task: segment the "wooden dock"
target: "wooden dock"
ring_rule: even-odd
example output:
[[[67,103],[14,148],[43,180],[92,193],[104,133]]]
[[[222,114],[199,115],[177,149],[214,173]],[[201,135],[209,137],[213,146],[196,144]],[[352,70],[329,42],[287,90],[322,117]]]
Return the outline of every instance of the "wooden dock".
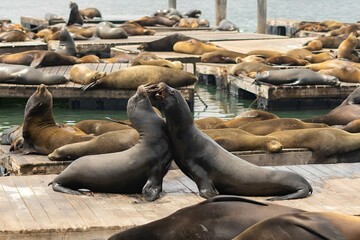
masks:
[[[10,53],[17,53],[25,51],[34,50],[47,50],[48,48],[47,44],[41,41],[35,40],[34,41],[18,42],[0,42],[0,56],[1,54]]]
[[[55,239],[60,236],[67,239],[106,239],[114,233],[131,227],[153,221],[166,216],[181,208],[192,205],[204,200],[198,196],[197,186],[179,170],[170,170],[165,177],[163,187],[164,192],[160,198],[154,202],[145,202],[141,195],[107,194],[96,193],[92,196],[88,195],[76,196],[54,192],[48,184],[57,175],[42,175],[7,177],[0,178],[0,206],[2,213],[0,217],[0,239],[32,239],[36,237],[40,239]],[[311,165],[284,166],[272,168],[296,172],[306,178],[314,188],[313,194],[309,197],[304,199],[281,201],[276,202],[277,204],[299,208],[310,211],[326,211],[337,212],[355,215],[360,213],[359,203],[360,199],[360,163],[351,164]],[[257,200],[264,200],[264,197],[250,197]]]
[[[136,90],[112,89],[93,89],[86,91],[81,90],[82,85],[74,83],[69,81],[67,84],[51,85],[47,86],[48,90],[52,93],[54,99],[69,99],[69,107],[75,109],[126,109],[127,100],[135,94]],[[38,85],[3,84],[0,84],[0,98],[28,98],[33,94]],[[100,71],[111,72],[129,67],[128,63],[99,63],[94,64],[87,64],[95,70]],[[59,66],[39,68],[42,71],[46,73],[63,75],[67,78],[69,78],[69,73],[72,65],[68,65],[64,66]],[[194,85],[191,86],[183,87],[179,89],[188,103],[192,110],[194,106]],[[192,64],[187,64],[183,67],[185,71],[194,72]]]

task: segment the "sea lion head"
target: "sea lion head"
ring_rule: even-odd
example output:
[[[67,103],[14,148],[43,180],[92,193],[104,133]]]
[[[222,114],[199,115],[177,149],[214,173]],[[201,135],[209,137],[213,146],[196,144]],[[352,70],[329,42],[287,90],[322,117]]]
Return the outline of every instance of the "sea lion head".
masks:
[[[147,91],[151,99],[153,99],[156,103],[160,103],[162,107],[166,110],[170,108],[175,106],[179,104],[179,99],[183,98],[182,97],[180,93],[175,89],[162,82],[161,83],[152,85],[146,87],[146,91]]]
[[[282,150],[283,146],[279,140],[279,139],[274,137],[270,137],[268,141],[266,143],[266,147],[269,152],[274,153],[280,152]]]
[[[31,95],[27,102],[25,109],[25,117],[30,114],[34,113],[38,114],[42,114],[42,112],[48,112],[48,109],[52,109],[53,102],[51,93],[49,92],[44,84],[42,84],[38,86],[36,91]]]
[[[340,84],[340,82],[338,78],[334,76],[322,74],[324,76],[324,80],[326,83],[330,83],[328,84],[334,86],[339,86]]]

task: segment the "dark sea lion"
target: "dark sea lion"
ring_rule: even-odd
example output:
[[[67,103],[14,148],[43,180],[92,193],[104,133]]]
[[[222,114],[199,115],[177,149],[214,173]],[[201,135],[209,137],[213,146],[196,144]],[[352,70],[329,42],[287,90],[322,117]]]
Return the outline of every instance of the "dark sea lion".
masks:
[[[307,122],[320,123],[324,123],[330,125],[330,126],[335,125],[345,125],[352,121],[360,118],[360,88],[358,87],[338,106],[332,110],[328,113],[324,115],[306,119],[302,119],[302,121]]]
[[[268,203],[264,203],[248,199],[235,196],[228,196],[224,195],[214,197],[206,200],[198,204],[183,208],[164,218],[139,226],[134,227],[115,234],[108,239],[111,240],[126,240],[130,239],[135,240],[184,240],[195,239],[218,240],[226,240],[231,239],[239,234],[254,224],[263,220],[283,214],[289,213],[304,212],[301,210]]]
[[[66,144],[90,140],[94,137],[88,135],[81,131],[70,132],[56,125],[52,111],[53,101],[51,93],[46,89],[45,85],[41,84],[28,100],[25,108],[23,128],[22,134],[24,139],[23,150],[24,153],[34,153],[47,155],[52,152],[57,148]]]
[[[70,74],[69,80],[76,83],[80,84],[85,85],[89,84],[105,76],[106,74],[106,72],[101,72],[93,70],[91,67],[84,64],[75,64],[75,65],[71,67],[69,74]]]
[[[1,135],[1,144],[4,145],[10,145],[17,139],[21,137],[22,139],[22,125],[17,125],[10,128],[6,129],[5,129]]]
[[[225,120],[222,119],[217,117],[204,117],[206,118],[196,119],[194,120],[195,124],[198,128],[203,130],[207,129],[211,129],[215,128],[215,126],[220,124],[224,122]]]
[[[10,54],[4,54],[0,55],[0,62],[3,63],[14,64],[25,65],[33,67],[39,67],[63,65],[71,65],[75,64],[79,60],[75,57],[61,54],[51,51],[43,50],[31,50],[23,52]]]
[[[180,41],[174,44],[173,49],[174,52],[192,54],[197,55],[201,55],[207,52],[210,52],[218,50],[224,50],[223,48],[209,42],[205,43],[201,41],[199,41],[195,39],[189,39],[191,40],[184,41]]]
[[[277,138],[273,137],[265,136],[258,136],[236,128],[225,128],[223,129],[213,129],[201,130],[206,134],[222,147],[228,151],[247,151],[260,150],[264,150],[275,153],[281,151],[283,147]]]
[[[346,153],[360,149],[360,133],[350,133],[340,129],[334,128],[317,128],[299,129],[282,131],[274,132],[266,136],[270,136],[278,138],[284,148],[306,148],[310,149],[313,153],[310,163],[318,164],[331,163],[337,163],[332,159],[328,159],[329,156],[334,156],[339,154]],[[352,161],[357,161],[357,158]]]
[[[146,28],[136,23],[125,22],[125,23],[119,25],[119,27],[125,30],[128,36],[139,35],[153,35],[157,32],[155,30],[149,29]]]
[[[78,6],[75,2],[70,2],[69,6],[70,8],[70,13],[68,21],[66,25],[69,26],[74,24],[81,25],[79,26],[83,25],[84,21],[79,11]]]
[[[201,55],[201,62],[212,63],[235,63],[237,57],[244,58],[248,56],[249,55],[242,53],[233,51],[225,50],[227,49],[222,49],[220,50],[213,51],[211,52],[207,52]]]
[[[192,10],[188,10],[188,11],[183,13],[182,15],[185,16],[192,18],[199,18],[202,12],[200,11],[202,10],[194,9],[190,9]]]
[[[148,86],[147,89],[151,94],[152,98],[161,105],[166,117],[166,121],[169,131],[172,147],[173,158],[181,170],[189,177],[195,181],[199,190],[200,196],[207,198],[220,194],[244,195],[249,196],[277,196],[268,200],[281,200],[307,197],[313,191],[310,185],[304,178],[297,174],[292,172],[273,170],[260,167],[252,164],[230,153],[220,146],[213,140],[205,134],[196,128],[190,108],[179,91],[161,82],[160,84]]]
[[[81,157],[72,163],[61,173],[56,177],[52,183],[52,187],[56,191],[73,194],[80,194],[79,189],[88,189],[95,192],[118,193],[138,193],[142,192],[144,197],[148,201],[153,201],[157,199],[162,190],[162,181],[170,166],[172,159],[172,155],[170,151],[169,139],[165,121],[154,111],[146,92],[142,85],[138,87],[136,94],[129,99],[127,107],[127,114],[133,126],[140,133],[140,140],[135,146],[127,150],[121,152],[87,156]]]
[[[85,87],[84,90],[95,87],[107,88],[116,89],[136,89],[138,86],[146,84],[153,84],[161,82],[165,82],[173,87],[178,87],[187,86],[195,83],[198,79],[192,73],[181,70],[171,68],[167,68],[158,66],[144,65],[140,65],[138,66],[134,66],[109,73],[104,77],[99,79],[93,83]]]
[[[255,79],[255,83],[266,83],[274,85],[286,85],[290,86],[299,85],[325,85],[338,86],[340,83],[336,77],[328,75],[324,75],[313,71],[309,69],[282,69],[275,71],[263,71],[257,73]]]
[[[11,31],[0,32],[0,42],[21,42],[30,40],[26,34],[25,32],[18,30],[9,30]]]
[[[271,57],[266,59],[266,63],[268,64],[275,65],[279,65],[296,66],[305,66],[308,62],[308,61],[301,59],[289,56],[274,56],[276,57]]]
[[[270,239],[269,236],[273,239],[280,240],[322,240],[326,239],[347,240],[355,240],[360,238],[360,217],[356,216],[347,215],[339,213],[325,212],[305,212],[301,213],[297,213],[285,214],[274,217],[257,223],[248,228],[233,240],[266,240]]]
[[[179,41],[185,41],[193,38],[183,35],[184,34],[175,33],[151,42],[145,42],[139,45],[141,46],[137,47],[141,50],[146,51],[173,51],[173,45]]]
[[[24,84],[25,85],[35,85],[39,84],[52,85],[63,84],[69,81],[62,75],[54,74],[48,74],[40,71],[32,67],[20,65],[12,64],[0,64],[0,83]]]
[[[237,26],[229,20],[225,19],[222,19],[219,24],[219,25],[212,29],[215,31],[217,30],[220,31],[239,31],[239,27]]]
[[[256,135],[263,135],[261,136],[267,135],[273,132],[288,130],[298,129],[315,128],[319,128],[328,127],[328,125],[321,123],[307,123],[295,118],[280,118],[278,119],[272,119],[259,121],[257,122],[249,123],[239,127],[239,129],[243,130],[249,133]]]
[[[340,81],[345,82],[356,83],[360,83],[360,69],[358,68],[352,67],[348,66],[350,67],[346,67],[327,69],[323,69],[319,71],[318,72],[322,74],[329,75],[337,77]]]
[[[343,41],[341,43],[338,48],[337,55],[338,58],[342,58],[350,60],[352,60],[352,56],[355,49],[357,45],[357,39],[355,34],[354,33],[350,33],[348,37]]]
[[[99,22],[96,29],[96,34],[99,38],[104,39],[124,39],[128,38],[128,36],[125,30],[117,26],[110,22]]]
[[[74,160],[79,158],[83,156],[110,153],[118,152],[123,151],[132,147],[138,142],[139,138],[138,132],[134,128],[127,129],[107,132],[100,135],[89,141],[76,143],[68,144],[56,149],[48,155],[48,158],[53,161],[57,161]]]
[[[129,123],[129,125],[120,123],[107,120],[84,120],[75,124],[75,128],[76,127],[80,129],[84,132],[88,134],[93,134],[96,136],[109,132],[114,131],[129,129],[132,129],[132,127],[128,126],[132,123]]]
[[[55,51],[55,52],[66,55],[75,56],[76,56],[77,52],[74,40],[71,36],[69,32],[65,26],[60,30],[60,39],[59,45]]]
[[[102,18],[102,16],[100,12],[97,8],[92,8],[94,7],[90,8],[80,9],[79,12],[83,19],[89,19],[98,18]]]

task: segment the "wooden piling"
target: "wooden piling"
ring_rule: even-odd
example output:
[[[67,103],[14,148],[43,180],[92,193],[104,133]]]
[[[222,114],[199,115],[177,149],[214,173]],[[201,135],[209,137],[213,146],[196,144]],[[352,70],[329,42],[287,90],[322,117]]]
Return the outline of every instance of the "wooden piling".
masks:
[[[215,25],[218,26],[221,20],[222,20],[226,18],[226,12],[227,0],[215,0]]]
[[[168,3],[168,7],[169,9],[172,8],[176,9],[176,0],[169,0]]]
[[[267,0],[257,0],[257,33],[266,34],[266,28],[267,10]]]

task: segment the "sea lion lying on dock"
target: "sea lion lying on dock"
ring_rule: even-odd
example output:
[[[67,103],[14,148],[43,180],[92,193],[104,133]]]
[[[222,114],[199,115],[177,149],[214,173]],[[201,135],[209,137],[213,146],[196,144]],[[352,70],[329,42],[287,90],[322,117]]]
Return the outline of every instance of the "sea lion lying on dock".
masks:
[[[75,124],[74,126],[78,128],[84,132],[88,134],[94,134],[92,135],[98,136],[105,133],[113,131],[132,129],[130,121],[128,124],[126,124],[120,123],[107,120],[84,120]]]
[[[83,19],[89,19],[98,18],[102,18],[102,16],[100,12],[97,8],[92,8],[94,7],[90,8],[80,9],[79,12]]]
[[[75,65],[71,67],[70,71],[69,75],[70,74],[69,80],[76,83],[84,85],[87,85],[105,76],[106,74],[106,72],[101,72],[94,70],[89,66],[82,64],[75,64]]]
[[[207,52],[201,55],[201,62],[212,63],[234,63],[236,62],[236,58],[241,57],[239,58],[244,58],[248,56],[248,55],[243,53],[221,49],[223,50],[210,51],[212,52]]]
[[[175,33],[151,42],[147,42],[140,44],[141,45],[137,48],[144,51],[173,51],[173,48],[174,44],[180,41],[186,41],[193,38],[183,35],[184,34]]]
[[[207,52],[210,52],[218,50],[224,50],[223,48],[209,42],[205,43],[201,41],[199,41],[195,39],[189,39],[191,40],[184,41],[180,41],[174,44],[173,49],[174,52],[192,54],[197,55],[201,55]]]
[[[135,240],[144,239],[143,236],[147,239],[158,240],[181,240],[196,239],[219,240],[227,240],[231,239],[247,229],[249,227],[263,220],[283,214],[292,213],[303,212],[302,210],[269,203],[265,203],[235,196],[222,195],[214,197],[197,204],[181,209],[166,217],[152,222],[125,230],[111,236],[108,240],[126,240],[130,239]]]
[[[124,39],[128,38],[128,36],[125,30],[121,28],[110,22],[99,22],[96,29],[96,36],[102,39]]]

